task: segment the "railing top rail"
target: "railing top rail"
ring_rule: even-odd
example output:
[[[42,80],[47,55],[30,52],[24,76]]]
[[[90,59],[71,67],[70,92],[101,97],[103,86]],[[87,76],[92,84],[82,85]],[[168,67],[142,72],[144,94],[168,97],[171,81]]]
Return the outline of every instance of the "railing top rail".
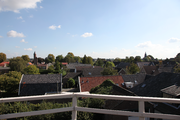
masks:
[[[18,97],[3,98],[0,99],[0,103],[9,102],[24,101],[40,100],[43,99],[52,99],[67,98],[72,98],[73,97],[73,93],[68,93],[70,94],[60,94],[46,95],[40,95],[32,96]]]
[[[46,95],[34,96],[18,97],[6,98],[2,98],[0,99],[0,103],[8,102],[25,101],[37,100],[44,99],[53,99],[68,98],[72,98],[73,96],[80,97],[96,98],[103,99],[120,100],[137,101],[144,101],[155,102],[159,102],[176,103],[180,103],[180,99],[166,98],[149,97],[132,96],[113,95],[109,95],[95,94],[80,93],[82,92],[78,93],[72,93],[60,94]]]

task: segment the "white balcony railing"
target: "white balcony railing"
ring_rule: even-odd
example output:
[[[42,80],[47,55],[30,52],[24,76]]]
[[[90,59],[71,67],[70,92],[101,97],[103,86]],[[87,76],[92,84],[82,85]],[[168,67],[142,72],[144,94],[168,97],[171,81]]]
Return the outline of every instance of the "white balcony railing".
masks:
[[[175,103],[176,103],[180,104],[180,99],[160,98],[148,97],[128,96],[123,96],[109,95],[89,94],[83,92],[79,93],[72,93],[60,94],[48,95],[34,96],[22,97],[2,98],[0,99],[0,103],[10,102],[23,101],[27,101],[43,99],[55,99],[68,98],[72,98],[72,107],[61,108],[46,110],[34,111],[28,112],[16,113],[0,115],[0,119],[5,119],[21,117],[46,114],[54,113],[58,113],[63,112],[72,111],[72,120],[76,120],[77,118],[77,111],[88,112],[104,114],[116,115],[131,116],[139,117],[139,120],[145,120],[145,118],[157,118],[175,120],[180,120],[180,115],[163,114],[155,113],[146,113],[144,109],[144,102],[148,101],[155,102]],[[98,109],[94,108],[90,108],[78,107],[77,104],[77,98],[80,97],[95,98],[106,99],[119,100],[138,101],[139,103],[139,112],[135,112],[116,110]]]

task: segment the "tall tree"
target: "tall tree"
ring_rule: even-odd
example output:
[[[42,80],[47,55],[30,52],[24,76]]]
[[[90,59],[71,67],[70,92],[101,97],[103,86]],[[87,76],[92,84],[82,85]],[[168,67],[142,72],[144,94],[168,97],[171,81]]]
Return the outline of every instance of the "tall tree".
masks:
[[[85,64],[87,64],[87,58],[85,54],[82,60],[82,63]]]
[[[61,69],[59,61],[56,61],[54,66],[55,68],[55,70],[60,71]]]
[[[64,59],[62,55],[58,55],[57,57],[56,55],[56,61],[61,62],[63,62],[63,58]]]
[[[5,90],[7,92],[12,92],[10,93],[15,92],[16,92],[18,88],[19,83],[21,78],[21,73],[16,71],[10,71],[10,72],[6,74],[0,75],[0,90]]]
[[[45,62],[45,59],[40,57],[38,59],[39,64],[40,63]]]
[[[81,63],[82,62],[80,57],[78,56],[74,56],[75,63],[76,62]]]
[[[96,62],[95,61],[95,66],[103,66],[104,64],[103,60],[102,60],[98,58]]]
[[[138,66],[136,64],[132,63],[132,65],[131,63],[129,67],[127,67],[127,72],[130,74],[135,74],[139,72],[140,70]]]
[[[6,54],[4,53],[0,53],[0,63],[6,60]]]
[[[67,56],[68,55],[72,55],[70,56],[74,57],[74,54],[72,52],[68,52]]]
[[[47,63],[51,63],[55,61],[55,58],[53,54],[50,54],[46,57],[45,62]]]
[[[10,59],[10,61],[9,65],[11,70],[14,71],[23,72],[24,68],[26,68],[27,63],[28,62],[24,60],[20,57],[18,57]]]
[[[107,61],[105,65],[106,68],[108,68],[111,67],[109,68],[115,67],[115,66],[113,62]]]
[[[65,62],[71,63],[75,62],[74,57],[72,55],[68,54],[67,54],[64,59]]]
[[[135,64],[137,62],[141,62],[142,61],[140,56],[136,56],[134,60]]]
[[[30,59],[28,55],[24,55],[20,56],[23,57],[21,58],[28,62],[30,61]]]
[[[130,56],[129,60],[132,64],[133,63],[135,58],[132,56]]]
[[[114,62],[121,62],[121,59],[117,57],[118,58],[115,58]]]
[[[39,68],[38,68],[34,65],[30,65],[24,69],[24,73],[27,74],[41,74],[39,72]]]
[[[89,64],[93,65],[93,61],[92,57],[88,56],[87,59],[87,64]]]

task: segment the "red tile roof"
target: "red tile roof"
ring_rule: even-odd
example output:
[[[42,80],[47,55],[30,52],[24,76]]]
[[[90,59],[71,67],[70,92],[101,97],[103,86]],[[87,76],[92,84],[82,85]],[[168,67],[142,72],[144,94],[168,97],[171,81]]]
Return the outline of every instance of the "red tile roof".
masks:
[[[1,61],[0,66],[4,66],[4,64],[9,64],[9,62],[2,62]]]
[[[67,65],[69,63],[65,62],[62,62],[62,65]]]
[[[81,92],[88,91],[90,91],[92,88],[97,86],[101,84],[106,80],[108,79],[112,80],[115,84],[117,84],[122,87],[122,84],[124,81],[122,77],[123,76],[119,76],[115,75],[117,76],[104,76],[90,77],[81,77],[79,78],[80,84],[80,86]]]

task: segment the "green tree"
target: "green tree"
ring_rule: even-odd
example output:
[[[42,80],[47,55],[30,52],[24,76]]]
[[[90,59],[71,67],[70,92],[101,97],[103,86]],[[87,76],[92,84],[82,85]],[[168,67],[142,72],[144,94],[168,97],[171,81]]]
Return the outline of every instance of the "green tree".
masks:
[[[22,55],[21,58],[26,61],[29,62],[30,60],[29,56],[27,55]]]
[[[45,62],[45,59],[40,57],[38,59],[39,64],[40,63]]]
[[[135,64],[137,62],[141,62],[142,61],[140,56],[136,56],[134,60]]]
[[[57,57],[56,55],[56,61],[63,62],[64,61],[64,57],[62,55],[58,55]]]
[[[74,54],[72,52],[68,52],[67,56],[68,55],[72,55],[70,56],[74,57]]]
[[[55,72],[54,67],[53,65],[52,65],[48,67],[48,73],[54,73]]]
[[[105,65],[106,68],[111,67],[109,68],[115,67],[114,63],[109,61],[107,61]]]
[[[55,70],[60,71],[61,69],[61,67],[59,61],[56,61],[54,66],[55,68]]]
[[[93,65],[93,61],[92,57],[88,56],[87,59],[87,64],[89,64]]]
[[[6,60],[6,54],[4,53],[0,53],[0,63]]]
[[[24,73],[27,74],[41,74],[39,72],[39,68],[38,68],[34,65],[30,65],[24,69]]]
[[[74,57],[71,55],[69,54],[65,56],[64,61],[70,63],[71,63],[75,62]]]
[[[132,56],[130,56],[129,60],[132,64],[133,63],[135,58]]]
[[[114,62],[121,62],[121,59],[117,57],[118,58],[115,58]]]
[[[113,68],[107,67],[109,68],[105,68],[101,73],[103,75],[117,75],[117,70],[114,70]]]
[[[102,60],[98,58],[94,65],[97,66],[101,66],[101,68],[104,64],[103,60]]]
[[[78,56],[74,56],[75,63],[76,62],[81,63],[82,62],[80,57]]]
[[[132,63],[131,65],[130,63],[130,66],[126,68],[128,73],[131,74],[135,74],[139,72],[140,70],[138,66],[136,64]]]
[[[12,93],[17,91],[18,89],[19,84],[21,77],[21,73],[16,71],[10,71],[10,72],[6,74],[0,75],[0,90],[4,90],[9,93]]]
[[[55,58],[53,54],[49,54],[46,58],[45,61],[46,63],[50,63],[55,62]]]
[[[12,71],[24,72],[23,71],[25,67],[26,69],[27,61],[24,61],[21,57],[18,57],[10,59],[10,61],[9,65]]]
[[[68,83],[68,84],[70,88],[74,87],[75,83],[75,80],[71,78],[69,78]]]
[[[87,64],[88,62],[86,55],[85,54],[82,60],[82,62],[83,64]]]

